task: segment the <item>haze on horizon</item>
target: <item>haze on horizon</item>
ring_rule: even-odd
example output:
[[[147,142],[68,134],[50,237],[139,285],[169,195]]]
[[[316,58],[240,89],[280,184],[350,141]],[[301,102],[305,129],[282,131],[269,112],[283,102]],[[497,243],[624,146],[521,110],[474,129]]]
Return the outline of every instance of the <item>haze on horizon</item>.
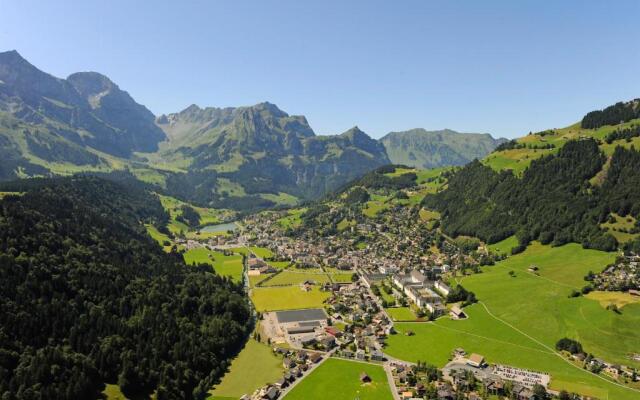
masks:
[[[317,134],[334,134],[356,125],[376,139],[389,132],[417,127],[491,133],[496,137],[518,137],[530,131],[566,126],[593,109],[640,96],[640,53],[638,49],[640,1],[616,1],[614,11],[609,3],[598,1],[569,1],[548,3],[544,9],[535,1],[441,2],[410,1],[399,4],[378,1],[324,2],[190,1],[185,3],[69,1],[50,2],[30,0],[3,4],[3,24],[0,28],[0,51],[15,49],[38,68],[63,78],[76,71],[101,71],[156,114],[178,112],[193,103],[203,106],[238,106],[270,101],[289,113],[305,115]]]

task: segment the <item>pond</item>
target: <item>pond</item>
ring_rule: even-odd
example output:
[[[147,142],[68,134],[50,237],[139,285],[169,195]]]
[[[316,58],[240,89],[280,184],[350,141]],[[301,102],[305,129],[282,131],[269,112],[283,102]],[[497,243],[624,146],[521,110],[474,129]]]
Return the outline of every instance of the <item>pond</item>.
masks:
[[[230,222],[226,223],[213,225],[208,225],[201,228],[200,231],[204,233],[221,232],[234,231],[238,229],[238,225],[234,222]]]

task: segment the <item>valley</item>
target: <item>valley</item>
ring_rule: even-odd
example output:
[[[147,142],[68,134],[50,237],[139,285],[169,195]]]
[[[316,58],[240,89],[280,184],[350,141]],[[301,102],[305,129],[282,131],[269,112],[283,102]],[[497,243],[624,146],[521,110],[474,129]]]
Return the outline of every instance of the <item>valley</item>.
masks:
[[[640,104],[639,98],[591,111],[569,126],[530,133],[514,140],[497,139],[489,134],[418,128],[391,132],[376,140],[356,126],[336,135],[317,135],[304,115],[290,115],[271,102],[235,107],[203,107],[193,104],[178,112],[155,115],[102,73],[82,71],[61,79],[38,69],[15,51],[0,52],[0,394],[3,399],[147,399],[276,400],[320,399],[535,400],[635,399],[640,397]]]

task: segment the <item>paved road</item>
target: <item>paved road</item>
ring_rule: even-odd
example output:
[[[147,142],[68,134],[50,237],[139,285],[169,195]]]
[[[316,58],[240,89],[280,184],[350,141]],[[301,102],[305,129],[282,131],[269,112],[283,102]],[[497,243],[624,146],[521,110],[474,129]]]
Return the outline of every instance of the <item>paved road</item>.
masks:
[[[389,387],[392,393],[394,400],[401,400],[400,396],[397,389],[395,385],[395,381],[392,374],[390,362],[385,362],[383,365],[387,378]]]

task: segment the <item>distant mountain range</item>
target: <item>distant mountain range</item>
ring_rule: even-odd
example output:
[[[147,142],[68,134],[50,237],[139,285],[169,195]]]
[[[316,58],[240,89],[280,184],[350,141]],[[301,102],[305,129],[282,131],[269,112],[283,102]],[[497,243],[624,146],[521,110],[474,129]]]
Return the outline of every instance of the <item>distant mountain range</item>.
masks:
[[[488,135],[460,134],[450,130],[430,132],[419,129],[405,132],[393,132],[377,142],[357,127],[335,136],[316,135],[304,116],[290,116],[273,104],[267,102],[248,107],[228,108],[203,108],[193,105],[180,112],[157,117],[105,76],[95,72],[74,73],[64,80],[38,70],[15,51],[0,53],[0,181],[30,176],[65,175],[81,172],[100,172],[127,171],[137,178],[179,198],[208,206],[241,209],[252,209],[292,204],[304,199],[316,198],[378,167],[392,162],[423,168],[464,164],[472,159],[485,156],[502,142]]]
[[[499,145],[507,141],[507,139],[494,139],[490,134],[468,133],[461,133],[448,129],[432,131],[419,128],[400,132],[392,132],[380,139],[383,144],[392,163],[410,166],[415,168],[428,169],[444,166],[457,166],[464,165],[475,159],[481,159],[491,152]]]

